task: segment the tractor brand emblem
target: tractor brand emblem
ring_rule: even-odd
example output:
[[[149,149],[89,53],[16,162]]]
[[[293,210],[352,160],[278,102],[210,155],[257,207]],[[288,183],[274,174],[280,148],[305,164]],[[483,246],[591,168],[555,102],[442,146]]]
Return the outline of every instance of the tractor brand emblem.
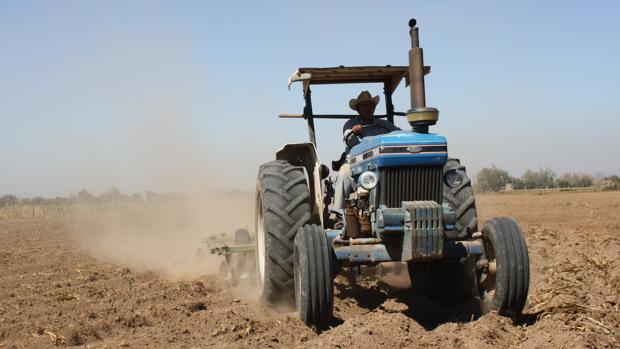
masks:
[[[420,153],[422,151],[422,147],[417,145],[415,146],[409,146],[407,147],[407,151],[411,153]]]

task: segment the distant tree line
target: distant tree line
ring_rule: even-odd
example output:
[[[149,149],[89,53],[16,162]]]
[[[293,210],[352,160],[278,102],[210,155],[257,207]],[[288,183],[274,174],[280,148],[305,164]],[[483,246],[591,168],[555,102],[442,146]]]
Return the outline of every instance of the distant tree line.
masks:
[[[548,168],[541,168],[537,170],[528,169],[521,177],[513,177],[507,171],[497,167],[495,165],[491,165],[480,170],[476,176],[475,188],[481,192],[496,192],[510,188],[517,190],[522,189],[580,188],[597,186],[603,189],[617,190],[620,189],[620,177],[616,175],[596,178],[590,174],[569,173],[565,173],[560,176]]]
[[[182,194],[174,193],[156,193],[152,191],[147,191],[144,196],[140,193],[126,194],[121,193],[118,188],[114,187],[112,189],[97,196],[85,190],[79,190],[76,194],[69,197],[62,197],[46,198],[38,196],[31,198],[19,198],[14,195],[0,195],[0,207],[8,207],[20,205],[35,206],[58,205],[66,205],[86,203],[135,203],[147,201],[164,201],[175,200],[183,198]]]

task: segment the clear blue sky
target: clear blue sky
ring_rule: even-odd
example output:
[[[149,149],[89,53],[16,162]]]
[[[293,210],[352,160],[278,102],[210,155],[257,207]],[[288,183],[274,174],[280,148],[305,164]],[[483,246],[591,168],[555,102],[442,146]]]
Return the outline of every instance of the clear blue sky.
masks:
[[[434,68],[427,78],[427,103],[440,109],[440,120],[434,131],[447,135],[451,154],[461,158],[471,173],[493,163],[519,176],[527,168],[549,167],[557,172],[620,173],[619,101],[620,85],[620,3],[616,1],[473,1],[396,1],[390,2],[366,1],[228,1],[224,2],[190,1],[1,1],[0,14],[0,194],[35,195],[67,195],[84,188],[98,193],[116,185],[124,192],[155,190],[189,190],[203,182],[214,182],[224,188],[253,189],[258,164],[271,160],[276,149],[283,143],[308,139],[304,121],[276,119],[278,112],[300,113],[303,105],[299,85],[287,91],[286,78],[299,66],[406,64],[409,45],[407,19],[418,18],[426,63]],[[314,92],[316,112],[347,112],[348,100],[364,88],[380,94],[381,86],[318,87]],[[323,162],[328,163],[341,152],[340,121],[323,121],[318,124],[318,143]],[[408,92],[401,88],[394,98],[397,110],[407,110]]]

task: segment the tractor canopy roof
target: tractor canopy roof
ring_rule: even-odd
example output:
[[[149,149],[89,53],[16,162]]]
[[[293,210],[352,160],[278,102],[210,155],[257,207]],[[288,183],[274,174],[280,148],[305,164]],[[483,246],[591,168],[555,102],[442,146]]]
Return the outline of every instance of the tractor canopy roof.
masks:
[[[424,78],[431,70],[430,66],[423,66],[423,50],[419,45],[419,32],[414,18],[408,22],[411,45],[408,54],[409,65],[405,66],[343,66],[319,68],[315,67],[306,67],[298,68],[288,79],[289,90],[293,82],[301,81],[303,85],[303,95],[305,103],[302,114],[279,114],[279,118],[298,118],[307,120],[310,142],[316,146],[314,119],[347,119],[357,116],[348,114],[314,114],[312,106],[311,85],[343,84],[378,83],[383,84],[386,115],[380,115],[374,114],[374,118],[385,118],[392,123],[395,115],[407,116],[407,120],[417,132],[428,133],[428,126],[436,124],[438,112],[435,108],[427,108],[425,99]],[[395,111],[392,102],[392,94],[404,78],[406,85],[410,85],[410,93],[411,107],[406,113]]]
[[[395,111],[392,102],[392,94],[404,77],[406,85],[409,85],[409,66],[395,66],[387,65],[385,66],[355,66],[347,67],[343,66],[322,68],[310,67],[305,67],[299,68],[288,78],[288,84],[289,90],[292,82],[301,81],[303,84],[303,93],[305,104],[302,114],[279,114],[279,118],[297,118],[307,120],[310,139],[311,143],[316,144],[314,123],[314,119],[349,119],[358,115],[346,114],[314,114],[312,108],[311,90],[310,85],[342,84],[375,83],[382,83],[384,87],[386,115],[375,115],[375,118],[385,118],[392,124],[394,115],[405,116],[407,113]],[[431,70],[430,66],[423,66],[423,75],[429,74]]]
[[[387,65],[385,66],[355,66],[347,67],[343,66],[319,68],[313,67],[305,67],[299,68],[288,78],[288,85],[289,89],[293,82],[302,81],[304,86],[304,92],[309,85],[328,84],[343,84],[366,83],[383,83],[390,93],[395,90],[404,77],[407,86],[409,83],[409,66],[395,66]],[[428,74],[431,70],[429,66],[424,66],[424,74]]]

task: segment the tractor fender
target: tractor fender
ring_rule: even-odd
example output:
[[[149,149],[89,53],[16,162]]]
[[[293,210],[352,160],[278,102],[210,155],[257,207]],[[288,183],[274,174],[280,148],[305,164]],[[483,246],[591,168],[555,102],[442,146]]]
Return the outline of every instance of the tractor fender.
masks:
[[[311,143],[296,143],[292,144],[284,144],[276,153],[276,160],[285,160],[296,166],[303,166],[306,170],[308,186],[310,191],[312,210],[312,216],[311,223],[323,226],[323,215],[322,213],[324,208],[323,197],[321,182],[321,163],[315,146]]]

